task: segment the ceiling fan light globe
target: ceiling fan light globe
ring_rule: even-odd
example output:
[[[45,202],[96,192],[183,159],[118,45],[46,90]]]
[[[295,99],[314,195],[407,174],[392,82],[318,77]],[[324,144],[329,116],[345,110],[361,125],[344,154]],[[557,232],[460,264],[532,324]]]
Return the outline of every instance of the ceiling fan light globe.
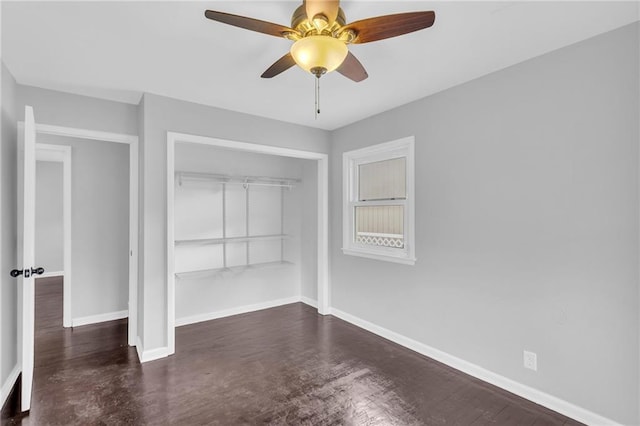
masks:
[[[319,35],[302,38],[292,45],[290,52],[297,65],[309,73],[314,68],[325,68],[327,73],[333,71],[339,67],[345,59],[348,53],[348,48],[344,42],[329,36]]]

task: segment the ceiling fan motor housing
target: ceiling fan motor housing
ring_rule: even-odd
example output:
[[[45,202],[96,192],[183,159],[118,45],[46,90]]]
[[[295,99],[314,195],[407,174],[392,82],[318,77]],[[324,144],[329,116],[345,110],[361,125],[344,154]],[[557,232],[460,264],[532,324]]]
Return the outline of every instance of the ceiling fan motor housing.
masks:
[[[291,22],[291,27],[299,31],[304,35],[308,31],[313,29],[311,28],[316,28],[313,22],[314,17],[307,17],[306,10],[304,5],[301,5],[297,8],[296,8],[292,15]],[[338,10],[338,14],[334,23],[335,24],[330,27],[334,27],[337,23],[339,27],[346,25],[346,18],[343,10],[340,7]],[[327,21],[326,16],[324,21]]]

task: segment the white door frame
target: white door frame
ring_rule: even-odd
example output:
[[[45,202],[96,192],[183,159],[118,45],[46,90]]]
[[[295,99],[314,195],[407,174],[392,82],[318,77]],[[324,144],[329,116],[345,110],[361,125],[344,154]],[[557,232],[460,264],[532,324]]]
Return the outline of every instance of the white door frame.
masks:
[[[22,374],[20,402],[21,412],[29,411],[32,398],[34,363],[35,281],[33,268],[37,266],[34,264],[35,220],[35,170],[36,162],[35,153],[36,133],[33,107],[25,105],[25,122],[18,128],[18,183],[17,187],[18,193],[17,211],[18,233],[17,247],[18,259],[18,269],[23,270],[22,274],[17,277],[18,291],[18,358]]]
[[[317,278],[318,286],[318,313],[325,315],[330,314],[330,293],[328,262],[328,154],[266,145],[234,141],[167,131],[167,279],[167,350],[169,355],[175,353],[175,293],[174,256],[174,195],[175,173],[175,143],[185,142],[238,150],[248,152],[258,153],[317,161],[317,179],[318,201],[317,205],[318,225],[318,246],[317,254],[318,274]]]
[[[69,146],[36,143],[36,161],[63,162],[63,267],[63,327],[72,327],[71,304],[72,272],[71,263],[71,155],[71,147]],[[48,270],[40,277],[52,276]]]
[[[137,323],[138,318],[137,314],[138,262],[138,195],[139,187],[138,180],[139,176],[138,171],[138,136],[126,134],[97,131],[92,130],[36,123],[36,134],[42,134],[60,136],[126,144],[129,144],[129,161],[130,165],[129,172],[129,295],[128,318],[128,342],[129,346],[135,346],[138,332]],[[69,313],[72,308],[69,304]]]

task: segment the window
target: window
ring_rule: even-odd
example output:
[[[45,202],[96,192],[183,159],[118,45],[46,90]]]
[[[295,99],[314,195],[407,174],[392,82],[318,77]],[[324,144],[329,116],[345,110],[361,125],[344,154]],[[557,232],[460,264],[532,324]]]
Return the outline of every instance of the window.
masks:
[[[407,264],[415,264],[414,225],[414,137],[410,137],[343,153],[344,200],[343,205],[343,252],[347,254]]]

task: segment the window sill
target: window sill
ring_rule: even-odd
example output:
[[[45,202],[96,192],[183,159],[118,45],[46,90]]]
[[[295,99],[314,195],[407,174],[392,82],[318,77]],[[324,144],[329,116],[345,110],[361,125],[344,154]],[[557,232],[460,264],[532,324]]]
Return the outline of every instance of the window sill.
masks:
[[[368,251],[359,250],[350,248],[342,248],[343,254],[349,255],[367,258],[378,260],[391,262],[409,265],[415,265],[416,258],[412,257],[401,257],[382,254],[376,253],[372,253]]]

